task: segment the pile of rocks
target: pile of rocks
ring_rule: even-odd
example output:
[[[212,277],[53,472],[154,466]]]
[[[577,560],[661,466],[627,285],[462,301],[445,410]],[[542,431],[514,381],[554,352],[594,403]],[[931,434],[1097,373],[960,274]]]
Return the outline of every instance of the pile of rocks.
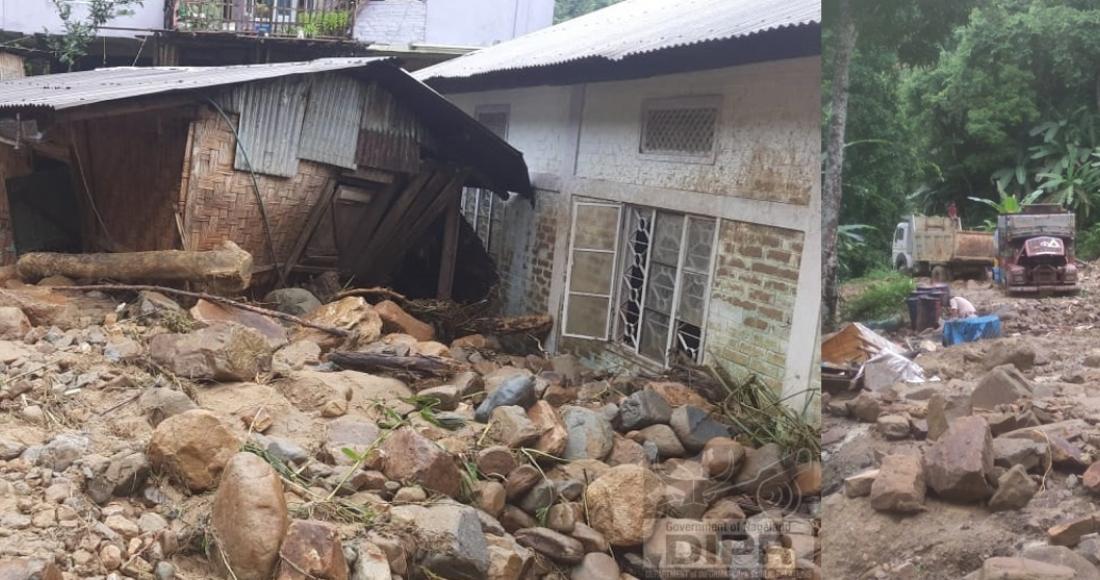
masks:
[[[125,308],[108,308],[98,323],[74,322],[72,309],[33,307],[41,298],[0,290],[0,305],[17,295],[20,306],[0,309],[0,406],[11,412],[0,419],[0,552],[15,559],[0,565],[2,578],[131,578],[220,577],[241,579],[538,578],[606,579],[685,573],[691,569],[750,570],[775,578],[818,577],[817,510],[822,474],[819,461],[798,462],[774,444],[750,448],[710,402],[682,383],[600,375],[571,357],[504,354],[496,337],[473,335],[442,344],[432,328],[391,301],[373,305],[356,296],[323,305],[302,289],[281,292],[264,300],[321,325],[354,331],[355,344],[316,329],[284,326],[268,318],[202,302],[187,310],[165,296],[145,292]],[[324,355],[335,348],[401,356],[416,355],[449,359],[467,370],[442,378],[377,375],[335,368]],[[729,558],[748,540],[758,549],[739,562]]]

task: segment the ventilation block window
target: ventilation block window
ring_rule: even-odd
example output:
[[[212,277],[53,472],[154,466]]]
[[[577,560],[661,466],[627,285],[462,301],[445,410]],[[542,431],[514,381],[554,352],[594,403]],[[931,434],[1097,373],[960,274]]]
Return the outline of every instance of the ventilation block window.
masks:
[[[719,112],[719,99],[715,97],[693,97],[687,98],[650,100],[645,103],[643,111],[640,152],[644,154],[707,159],[713,158]]]

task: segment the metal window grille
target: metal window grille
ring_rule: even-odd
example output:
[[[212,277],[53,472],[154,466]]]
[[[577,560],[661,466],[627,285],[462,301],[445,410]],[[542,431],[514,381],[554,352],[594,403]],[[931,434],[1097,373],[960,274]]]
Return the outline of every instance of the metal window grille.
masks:
[[[650,99],[643,102],[639,151],[643,154],[706,158],[714,155],[720,113],[721,97],[716,95],[687,97]]]

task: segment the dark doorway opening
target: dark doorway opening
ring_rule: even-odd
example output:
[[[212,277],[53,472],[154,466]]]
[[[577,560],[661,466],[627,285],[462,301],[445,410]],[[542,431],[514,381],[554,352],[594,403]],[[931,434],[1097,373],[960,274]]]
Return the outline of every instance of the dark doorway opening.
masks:
[[[69,167],[65,163],[36,155],[33,174],[6,179],[6,185],[10,210],[16,255],[38,251],[65,252],[78,252],[82,249],[81,224],[79,206]]]

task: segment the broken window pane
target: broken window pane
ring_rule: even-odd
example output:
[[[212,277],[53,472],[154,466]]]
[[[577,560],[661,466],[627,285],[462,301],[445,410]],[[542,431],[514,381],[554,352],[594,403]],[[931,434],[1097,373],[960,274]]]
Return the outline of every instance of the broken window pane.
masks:
[[[675,289],[675,280],[676,268],[653,262],[650,266],[648,285],[645,305],[647,309],[652,309],[666,315],[672,315],[672,306]]]
[[[642,355],[652,359],[664,362],[667,345],[669,326],[669,317],[647,309],[643,318],[643,324],[640,341],[639,351]]]
[[[601,338],[606,336],[606,328],[609,304],[609,298],[587,296],[581,295],[570,295],[567,311],[567,318],[566,333],[575,335]]]
[[[677,332],[673,346],[673,351],[682,353],[688,357],[692,362],[700,362],[701,358],[701,351],[702,335],[700,327],[679,321],[677,324]]]
[[[707,283],[707,276],[702,274],[696,274],[684,271],[681,278],[680,301],[677,313],[678,321],[687,322],[693,325],[702,327],[703,323]]]
[[[684,216],[659,212],[658,211],[654,231],[653,261],[675,268],[678,264]]]
[[[618,310],[618,339],[632,348],[637,348],[640,328],[640,321],[646,276],[646,268],[650,246],[653,220],[653,210],[638,208],[629,208],[624,243],[624,261],[620,283],[620,302]]]
[[[715,230],[715,221],[693,217],[688,219],[687,246],[685,253],[685,267],[695,272],[706,273],[709,269]]]

